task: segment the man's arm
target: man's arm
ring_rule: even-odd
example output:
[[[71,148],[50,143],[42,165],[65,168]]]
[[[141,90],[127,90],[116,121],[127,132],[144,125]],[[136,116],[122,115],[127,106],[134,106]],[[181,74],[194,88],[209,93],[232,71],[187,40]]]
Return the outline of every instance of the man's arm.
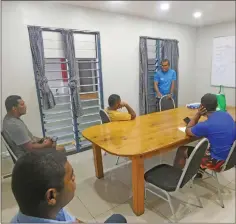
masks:
[[[191,119],[186,128],[186,131],[185,131],[187,135],[192,136],[196,136],[192,131],[192,127],[196,126],[198,123],[200,118],[207,113],[207,110],[203,107],[201,106],[198,111],[192,119]]]
[[[131,120],[135,119],[136,118],[136,114],[134,110],[125,102],[121,102],[120,104],[120,108],[125,107],[130,115],[131,115]]]
[[[170,93],[171,94],[173,95],[175,86],[175,80],[172,80],[171,88]]]
[[[159,98],[163,96],[162,95],[159,90],[158,86],[159,78],[158,72],[156,72],[154,76],[154,89],[157,94],[157,98],[158,96]]]
[[[158,97],[161,98],[162,96],[162,95],[159,90],[158,86],[158,82],[156,81],[154,81],[154,86],[155,92],[156,92]]]
[[[124,105],[126,108],[128,112],[131,116],[131,120],[135,119],[136,118],[136,114],[134,110],[126,103],[124,103]]]
[[[30,141],[24,144],[23,143],[23,147],[30,151],[35,150],[49,148],[55,148],[55,146],[54,146],[52,141],[48,139],[46,139],[42,144],[38,143],[33,143],[35,142]]]

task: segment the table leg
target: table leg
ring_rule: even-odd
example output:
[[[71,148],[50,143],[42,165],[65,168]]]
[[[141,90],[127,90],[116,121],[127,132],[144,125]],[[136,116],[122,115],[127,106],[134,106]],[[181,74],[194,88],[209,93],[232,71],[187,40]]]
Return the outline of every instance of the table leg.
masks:
[[[93,144],[93,148],[94,162],[95,169],[96,175],[97,178],[99,179],[104,177],[103,169],[103,165],[102,158],[101,148],[95,144]]]
[[[132,182],[133,200],[133,209],[134,213],[138,216],[143,214],[144,212],[144,158],[140,157],[133,157],[132,160]]]

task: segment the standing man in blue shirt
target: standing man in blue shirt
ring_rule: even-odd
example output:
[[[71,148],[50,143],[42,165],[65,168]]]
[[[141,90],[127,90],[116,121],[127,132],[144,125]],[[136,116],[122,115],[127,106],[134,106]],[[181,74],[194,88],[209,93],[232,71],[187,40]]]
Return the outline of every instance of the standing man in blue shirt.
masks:
[[[170,69],[170,63],[168,59],[164,59],[163,61],[162,59],[161,65],[162,69],[156,72],[154,76],[154,87],[156,94],[157,102],[157,106],[159,112],[159,101],[162,96],[166,95],[170,98],[173,96],[175,84],[176,77],[176,73],[174,70]]]

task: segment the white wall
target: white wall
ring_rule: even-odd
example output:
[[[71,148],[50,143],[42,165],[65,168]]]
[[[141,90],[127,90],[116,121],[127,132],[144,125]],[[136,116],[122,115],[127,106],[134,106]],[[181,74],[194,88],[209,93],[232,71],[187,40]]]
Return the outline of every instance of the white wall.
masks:
[[[231,23],[225,23],[209,26],[204,27],[197,30],[196,57],[196,84],[195,82],[196,90],[196,100],[199,101],[202,96],[208,92],[217,93],[220,88],[211,86],[211,78],[212,60],[213,38],[221,36],[235,36],[235,23],[233,22]],[[227,101],[227,105],[235,105],[235,88],[225,88],[226,99]]]
[[[179,40],[179,50],[180,54],[179,65],[179,103],[182,105],[195,100],[194,75],[195,57],[196,29],[191,27],[159,22],[133,17],[107,13],[98,11],[47,2],[7,2],[3,2],[2,29],[3,40],[2,44],[3,66],[2,70],[3,94],[2,110],[5,114],[4,103],[5,98],[10,94],[18,94],[22,96],[28,105],[28,112],[24,119],[35,135],[41,135],[41,127],[35,85],[31,55],[29,43],[27,25],[37,25],[49,27],[68,28],[95,31],[99,31],[101,35],[102,62],[104,89],[105,104],[110,93],[119,93],[123,99],[128,102],[138,111],[139,81],[139,36],[148,36],[175,39]]]

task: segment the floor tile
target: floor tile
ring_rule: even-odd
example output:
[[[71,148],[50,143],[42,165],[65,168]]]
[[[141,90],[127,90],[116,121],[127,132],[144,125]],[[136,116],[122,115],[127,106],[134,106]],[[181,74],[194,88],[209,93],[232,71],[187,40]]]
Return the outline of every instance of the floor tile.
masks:
[[[236,187],[236,185],[235,181],[230,182],[228,185],[225,186],[228,188],[235,191]]]
[[[227,194],[229,195],[222,197],[224,198],[224,202],[225,208],[221,208],[218,203],[216,203],[217,196],[215,194],[210,197],[209,200],[203,199],[204,201],[204,208],[200,208],[195,210],[191,213],[191,216],[187,216],[182,219],[180,223],[192,223],[190,222],[197,223],[235,223],[235,192],[231,192]]]
[[[1,187],[1,194],[2,192],[1,199],[1,203],[2,201],[1,207],[2,211],[4,209],[9,209],[17,205],[17,204],[11,189],[11,178],[7,178],[7,179],[2,180]]]
[[[108,178],[98,179],[94,177],[94,178],[87,179],[84,183],[79,185],[76,190],[76,195],[82,202],[88,210],[89,210],[93,217],[103,213],[118,205],[123,203],[129,199],[131,195],[131,192],[129,188],[123,183],[117,180],[112,180]]]
[[[80,200],[75,196],[71,202],[66,206],[66,210],[72,215],[80,220],[84,222],[90,222],[94,220],[93,216],[90,213]]]
[[[113,214],[120,214],[124,216],[127,220],[128,223],[162,223],[166,221],[167,221],[162,215],[146,208],[145,207],[145,212],[144,214],[140,216],[136,216],[133,212],[132,207],[132,199],[129,200],[123,204],[114,208],[99,216],[95,217],[96,221],[100,223],[102,223],[109,217]]]
[[[1,223],[10,223],[10,222],[15,215],[16,215],[19,209],[18,206],[13,206],[13,207],[5,209],[2,209],[1,214]]]

